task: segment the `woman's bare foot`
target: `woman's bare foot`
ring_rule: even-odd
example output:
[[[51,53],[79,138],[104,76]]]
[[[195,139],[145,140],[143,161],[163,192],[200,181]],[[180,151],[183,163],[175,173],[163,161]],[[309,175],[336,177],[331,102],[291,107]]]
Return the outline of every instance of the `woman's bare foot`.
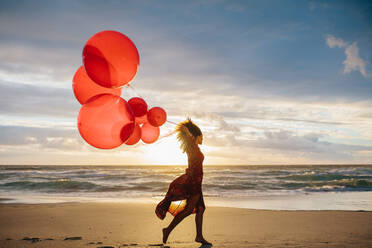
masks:
[[[163,243],[165,244],[167,241],[169,234],[168,230],[166,229],[168,228],[164,228],[162,229],[163,235]]]
[[[211,243],[206,240],[202,237],[198,237],[194,239],[196,240],[195,241],[203,244],[204,245],[213,245]]]

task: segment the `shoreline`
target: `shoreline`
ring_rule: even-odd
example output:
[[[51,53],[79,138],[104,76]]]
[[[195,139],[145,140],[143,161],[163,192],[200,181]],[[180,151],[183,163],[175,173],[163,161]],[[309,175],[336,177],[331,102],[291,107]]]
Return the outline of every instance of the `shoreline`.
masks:
[[[37,166],[44,167],[64,166],[69,167],[126,167],[147,167],[151,166],[158,167],[177,167],[188,166],[185,164],[142,164],[138,165],[130,164],[125,165],[123,164],[104,164],[106,165],[98,164],[94,164],[88,163],[90,164],[0,164],[0,167],[39,167]],[[330,167],[334,166],[337,167],[341,166],[342,167],[347,166],[347,167],[351,166],[362,167],[372,167],[372,163],[360,164],[347,163],[343,164],[326,164],[322,163],[318,164],[311,163],[307,164],[234,164],[206,164],[202,166],[209,167],[239,167],[243,166],[252,167],[256,166],[257,167],[279,167],[283,166],[296,167],[306,167],[313,166]]]
[[[0,204],[0,247],[98,247],[103,246],[120,247],[147,247],[161,244],[161,230],[173,219],[169,213],[163,222],[157,218],[154,212],[155,204],[145,203],[73,203],[20,204]],[[204,220],[204,236],[217,247],[341,247],[372,247],[372,211],[310,210],[270,210],[242,209],[230,207],[216,207],[207,205]],[[194,214],[186,218],[174,231],[169,238],[169,247],[199,247],[197,243],[193,242],[195,234]]]
[[[372,191],[366,191],[364,192],[316,192],[304,194],[299,193],[282,195],[254,195],[240,198],[232,197],[219,197],[203,195],[207,206],[222,207],[231,207],[241,209],[274,210],[306,210],[310,211],[315,210],[319,211],[326,210],[357,211],[372,211]],[[108,196],[104,197],[96,195],[85,194],[85,196],[76,196],[65,194],[41,194],[24,192],[23,194],[0,194],[0,204],[35,204],[58,203],[138,203],[156,204],[162,200],[163,196],[148,196],[126,197],[118,197]]]
[[[10,199],[5,199],[0,198],[0,207],[5,206],[11,206],[15,207],[20,206],[32,206],[55,205],[65,205],[72,204],[70,205],[79,204],[122,204],[124,205],[129,204],[129,205],[133,204],[148,205],[155,205],[151,203],[141,202],[123,202],[81,202],[77,201],[61,202],[38,203],[5,203],[1,201],[8,200],[12,200]],[[274,211],[283,212],[318,212],[322,211],[327,212],[335,212],[339,211],[340,212],[372,212],[372,210],[349,210],[327,209],[326,210],[320,209],[313,209],[309,210],[295,209],[267,209],[253,208],[249,208],[229,206],[207,205],[207,208],[218,208],[235,209],[255,211],[271,211],[276,212]]]

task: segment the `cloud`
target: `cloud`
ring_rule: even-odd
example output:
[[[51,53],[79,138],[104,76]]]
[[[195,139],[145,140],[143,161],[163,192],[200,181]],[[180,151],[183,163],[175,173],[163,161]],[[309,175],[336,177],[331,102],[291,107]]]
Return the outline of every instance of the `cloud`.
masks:
[[[348,45],[340,38],[336,38],[335,36],[329,35],[328,34],[326,41],[327,45],[331,48],[338,47],[340,48],[345,47]]]
[[[32,117],[49,116],[67,118],[75,118],[77,117],[80,105],[75,99],[73,95],[72,89],[66,89],[43,86],[43,87],[12,82],[2,81],[0,79],[0,114],[15,116],[30,116]]]
[[[354,42],[350,45],[340,38],[336,38],[335,36],[329,35],[328,35],[326,39],[326,44],[331,48],[339,47],[337,48],[345,48],[346,59],[343,61],[344,67],[344,73],[347,74],[351,73],[353,71],[358,71],[365,77],[367,77],[366,67],[367,63],[366,61],[359,57],[359,49],[357,45],[357,42]]]
[[[231,154],[232,157],[236,156],[237,157],[242,155],[249,156],[245,159],[248,161],[264,154],[271,157],[281,157],[284,161],[288,162],[290,158],[302,158],[302,161],[325,162],[331,161],[346,162],[358,161],[360,153],[372,152],[372,146],[343,144],[326,141],[327,135],[320,133],[314,133],[310,132],[302,135],[295,132],[286,130],[272,131],[266,130],[261,137],[255,138],[253,135],[251,139],[241,139],[232,135],[226,135],[220,136],[209,133],[210,136],[206,138],[206,144],[207,144],[213,147],[229,147],[229,150],[235,150],[236,152]],[[218,156],[217,151],[208,155]],[[270,158],[263,158],[264,161],[270,161]]]
[[[302,135],[296,134],[295,132],[283,130],[285,131],[273,132],[265,132],[265,136],[251,143],[256,147],[273,150],[279,153],[283,153],[289,156],[292,154],[299,154],[303,157],[312,160],[323,161],[321,160],[332,161],[343,161],[341,162],[353,161],[356,157],[353,157],[360,152],[372,151],[372,146],[364,145],[356,145],[337,143],[326,141],[327,135],[319,133],[310,133]]]
[[[210,125],[215,125],[215,127],[214,131],[232,132],[235,134],[239,134],[241,130],[238,126],[230,123],[226,122],[225,118],[221,115],[211,112],[194,111],[189,113],[192,116],[200,119],[206,122]]]
[[[366,68],[366,61],[365,61],[359,57],[359,49],[356,42],[354,42],[349,46],[345,49],[346,59],[343,63],[345,65],[344,69],[344,73],[349,73],[353,71],[358,71],[365,77],[367,77]]]
[[[83,146],[82,140],[79,136],[77,130],[66,129],[49,127],[49,128],[30,127],[22,126],[0,126],[0,146],[18,146],[29,145],[36,146],[40,149],[46,149],[50,148],[59,150],[63,151],[64,150],[80,150]]]

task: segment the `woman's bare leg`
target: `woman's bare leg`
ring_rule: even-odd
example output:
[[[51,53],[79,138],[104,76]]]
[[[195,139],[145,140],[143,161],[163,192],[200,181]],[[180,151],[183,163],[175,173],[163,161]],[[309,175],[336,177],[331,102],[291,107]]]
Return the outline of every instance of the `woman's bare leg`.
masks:
[[[163,243],[166,243],[167,240],[169,235],[176,226],[186,217],[191,214],[196,205],[197,202],[200,196],[200,194],[193,196],[188,199],[187,204],[184,210],[177,214],[169,225],[168,227],[163,229]]]
[[[211,243],[205,240],[202,233],[203,216],[205,209],[205,207],[201,206],[202,207],[198,207],[195,218],[196,226],[196,232],[197,232],[195,240],[197,242],[199,242],[203,244],[211,244]]]
[[[203,237],[202,231],[202,227],[203,219],[204,209],[203,207],[199,207],[197,212],[196,213],[195,217],[196,229],[196,239],[204,238]]]

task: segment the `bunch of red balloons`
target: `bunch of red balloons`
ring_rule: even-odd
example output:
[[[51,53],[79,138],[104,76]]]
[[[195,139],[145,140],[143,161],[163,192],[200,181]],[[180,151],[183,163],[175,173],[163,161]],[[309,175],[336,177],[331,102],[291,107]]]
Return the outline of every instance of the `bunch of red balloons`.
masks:
[[[76,72],[73,79],[73,88],[74,94],[77,99],[82,105],[78,117],[78,129],[80,134],[87,143],[97,148],[106,149],[111,149],[119,146],[124,143],[128,145],[133,145],[137,143],[141,140],[145,143],[153,143],[158,139],[160,132],[159,127],[165,123],[167,116],[165,110],[159,107],[154,107],[148,110],[148,106],[144,99],[137,97],[131,98],[128,102],[121,97],[122,89],[121,87],[129,83],[136,75],[139,64],[139,55],[136,47],[132,41],[122,33],[114,31],[101,31],[90,38],[86,43],[83,50],[83,65]]]

